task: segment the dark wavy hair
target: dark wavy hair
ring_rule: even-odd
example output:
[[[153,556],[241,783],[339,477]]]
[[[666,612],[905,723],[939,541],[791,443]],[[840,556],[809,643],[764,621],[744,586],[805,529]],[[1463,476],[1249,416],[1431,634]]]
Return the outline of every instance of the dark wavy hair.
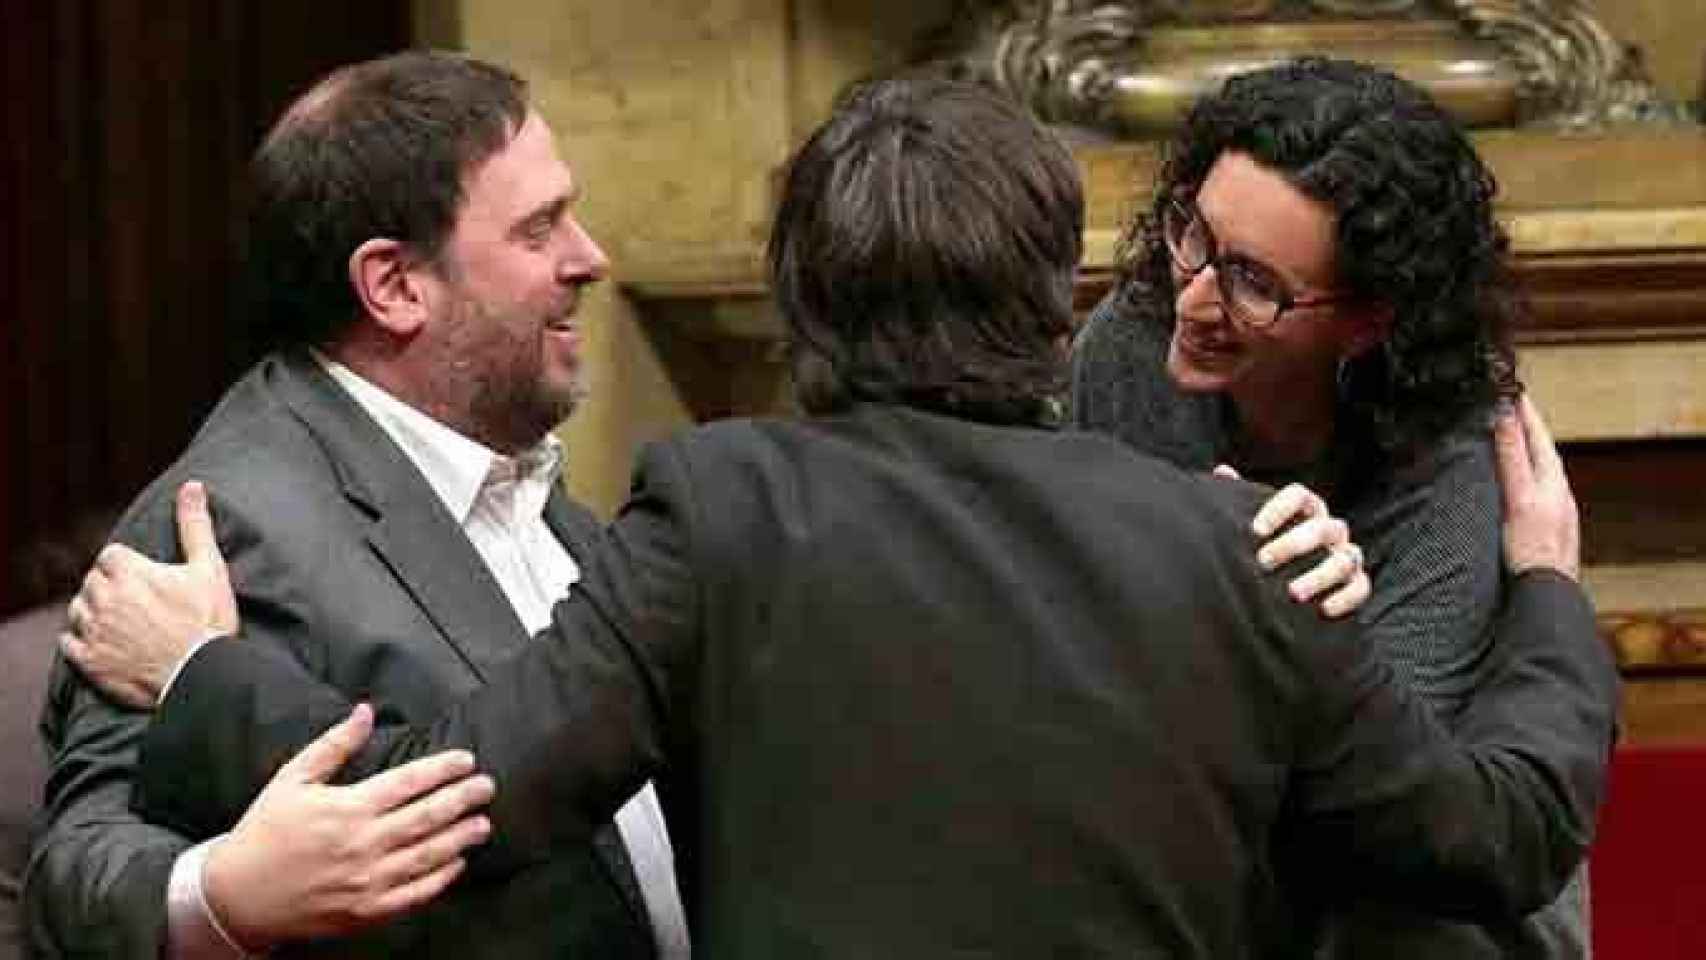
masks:
[[[808,413],[831,413],[860,401],[897,402],[993,422],[1041,422],[1055,419],[1066,378],[1065,343],[1072,329],[1071,284],[1081,250],[1083,199],[1076,168],[1067,150],[1019,106],[982,87],[914,74],[854,87],[789,162],[767,252],[777,303],[788,327],[795,394]]]
[[[1519,392],[1509,328],[1523,305],[1508,271],[1509,240],[1492,212],[1496,183],[1460,126],[1419,88],[1381,69],[1350,61],[1306,58],[1232,78],[1219,91],[1197,102],[1165,154],[1152,207],[1129,226],[1120,244],[1118,310],[1143,322],[1174,323],[1170,258],[1159,233],[1159,212],[1170,200],[1192,198],[1222,153],[1242,151],[1337,213],[1336,261],[1339,282],[1355,295],[1392,306],[1394,322],[1385,342],[1345,365],[1339,388],[1339,419],[1376,453],[1401,462],[1478,412]]]
[[[324,344],[357,318],[358,304],[348,276],[348,258],[358,245],[376,237],[399,240],[426,263],[437,259],[463,201],[466,175],[506,145],[527,117],[526,83],[506,69],[456,53],[410,51],[337,69],[296,100],[269,132],[251,162],[251,190],[247,236],[247,286],[263,340],[270,345]]]

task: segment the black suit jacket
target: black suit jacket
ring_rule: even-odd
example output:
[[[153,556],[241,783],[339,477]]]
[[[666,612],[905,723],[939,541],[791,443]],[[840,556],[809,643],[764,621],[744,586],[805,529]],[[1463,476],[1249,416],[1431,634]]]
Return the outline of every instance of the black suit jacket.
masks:
[[[417,469],[373,421],[307,356],[268,357],[229,391],[180,460],[142,494],[116,529],[115,538],[160,559],[178,557],[172,497],[184,479],[208,483],[222,547],[228,552],[246,632],[258,645],[279,653],[350,696],[370,700],[391,718],[428,719],[456,697],[478,689],[496,665],[524,648],[530,640],[478,554]],[[143,822],[129,810],[138,744],[147,716],[115,708],[61,662],[42,725],[55,755],[47,797],[50,825],[36,846],[28,887],[34,940],[42,952],[137,957],[154,955],[163,939],[165,885],[173,859],[192,841],[231,827],[235,817],[182,835]],[[322,945],[328,952],[375,956],[471,956],[650,957],[655,950],[631,869],[611,828],[593,846],[573,845],[547,865],[500,883],[461,883],[438,904],[348,943]],[[593,518],[558,492],[547,506],[547,523],[577,558],[595,558],[601,532]],[[193,765],[155,772],[179,782],[195,782],[206,768]],[[200,713],[197,724],[223,724],[218,713]],[[243,758],[221,757],[212,766],[242,763]]]
[[[644,778],[669,768],[683,790],[665,798],[702,957],[1162,956],[1223,958],[1278,953],[1291,944],[1294,902],[1336,896],[1347,888],[1469,917],[1515,916],[1551,899],[1584,850],[1591,832],[1612,731],[1616,678],[1579,587],[1557,575],[1531,574],[1517,582],[1488,684],[1451,733],[1405,692],[1349,625],[1327,624],[1283,595],[1284,574],[1261,574],[1248,528],[1257,493],[1225,480],[1192,477],[1101,437],[976,424],[897,407],[867,406],[833,419],[713,425],[648,449],[596,575],[555,611],[554,633],[494,673],[488,685],[427,728],[383,731],[362,758],[365,770],[452,744],[469,746],[498,780],[495,841],[479,868],[499,869],[581,836]],[[255,643],[212,642],[188,662],[150,731],[144,751],[210,774],[193,782],[146,775],[143,801],[153,813],[191,824],[238,810],[271,769],[213,767],[220,756],[283,758],[348,706]],[[192,719],[211,708],[229,720],[213,728]]]

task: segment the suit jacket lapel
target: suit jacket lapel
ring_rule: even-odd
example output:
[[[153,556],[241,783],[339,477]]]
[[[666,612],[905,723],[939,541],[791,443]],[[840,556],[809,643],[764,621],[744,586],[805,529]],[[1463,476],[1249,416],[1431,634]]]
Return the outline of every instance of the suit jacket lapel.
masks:
[[[528,637],[501,589],[463,531],[407,456],[309,356],[293,355],[282,359],[279,379],[280,395],[325,449],[349,500],[372,519],[365,538],[438,630],[442,640],[453,648],[483,682],[490,668],[518,650]]]
[[[520,651],[530,638],[489,569],[426,480],[384,431],[309,356],[291,355],[280,359],[277,379],[280,395],[325,449],[348,498],[372,520],[365,534],[369,544],[438,629],[441,639],[456,651],[483,683],[494,665]],[[559,486],[548,499],[545,521],[580,565],[595,562],[602,529],[592,514],[572,502]],[[613,823],[595,833],[592,848],[638,921],[649,928],[649,915],[630,859]]]

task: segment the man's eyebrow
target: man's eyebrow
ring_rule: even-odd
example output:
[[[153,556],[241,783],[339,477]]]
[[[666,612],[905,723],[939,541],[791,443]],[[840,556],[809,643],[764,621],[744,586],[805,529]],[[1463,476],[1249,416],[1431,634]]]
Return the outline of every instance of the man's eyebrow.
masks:
[[[568,194],[558,196],[537,206],[516,220],[507,232],[514,236],[523,235],[540,226],[558,223],[578,192],[578,189]]]

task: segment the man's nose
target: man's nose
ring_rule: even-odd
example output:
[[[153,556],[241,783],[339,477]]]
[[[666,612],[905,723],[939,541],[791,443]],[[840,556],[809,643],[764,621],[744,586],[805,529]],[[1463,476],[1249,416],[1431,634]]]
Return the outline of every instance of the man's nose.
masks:
[[[560,265],[560,278],[565,282],[591,282],[604,279],[609,273],[610,261],[602,248],[576,219],[571,218],[568,224],[569,236],[567,248]]]

